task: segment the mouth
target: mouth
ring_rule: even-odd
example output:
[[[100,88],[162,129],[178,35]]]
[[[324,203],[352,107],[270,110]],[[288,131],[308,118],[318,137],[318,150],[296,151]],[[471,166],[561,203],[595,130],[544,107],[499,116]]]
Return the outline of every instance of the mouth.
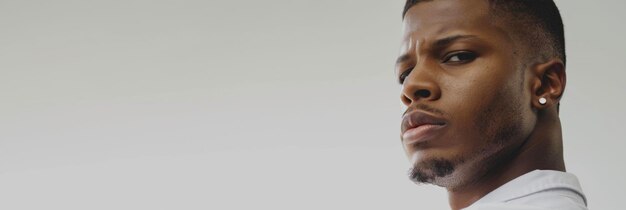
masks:
[[[408,114],[403,117],[402,126],[402,139],[405,144],[411,144],[429,141],[433,139],[438,132],[438,131],[447,126],[447,122],[443,119],[420,111],[416,111]]]

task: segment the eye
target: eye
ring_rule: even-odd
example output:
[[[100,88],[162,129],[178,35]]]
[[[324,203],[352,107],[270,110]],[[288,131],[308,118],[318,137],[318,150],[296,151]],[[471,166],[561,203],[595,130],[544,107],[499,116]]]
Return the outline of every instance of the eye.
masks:
[[[461,64],[468,63],[474,60],[477,56],[475,53],[467,51],[462,51],[458,52],[454,52],[449,54],[444,58],[443,63],[454,64]]]
[[[399,83],[402,84],[404,83],[404,81],[408,75],[409,75],[413,68],[410,68],[406,70],[402,72],[402,73],[399,77]]]

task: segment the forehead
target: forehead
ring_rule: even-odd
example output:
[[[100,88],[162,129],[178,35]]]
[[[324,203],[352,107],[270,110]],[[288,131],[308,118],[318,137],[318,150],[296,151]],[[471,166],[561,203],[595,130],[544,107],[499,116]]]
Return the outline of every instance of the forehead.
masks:
[[[431,40],[443,36],[463,33],[464,34],[470,33],[487,34],[493,30],[497,30],[497,27],[491,23],[489,15],[489,3],[485,0],[434,0],[419,3],[410,8],[405,15],[403,22],[403,27],[404,35],[403,40],[405,44],[417,43]]]

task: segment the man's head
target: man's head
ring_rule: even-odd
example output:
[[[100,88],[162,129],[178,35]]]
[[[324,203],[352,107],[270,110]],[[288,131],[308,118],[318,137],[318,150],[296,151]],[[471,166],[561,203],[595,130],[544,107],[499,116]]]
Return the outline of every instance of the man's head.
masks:
[[[422,1],[408,0],[404,12],[404,34],[401,54],[395,67],[402,87],[402,101],[408,107],[403,119],[402,138],[406,153],[414,166],[410,177],[417,182],[431,183],[453,189],[475,182],[502,167],[519,154],[522,147],[529,144],[530,136],[536,136],[539,128],[558,122],[557,105],[565,87],[565,58],[562,23],[557,9],[552,1],[532,0],[438,0]],[[542,104],[538,102],[540,98],[547,98],[548,104]]]

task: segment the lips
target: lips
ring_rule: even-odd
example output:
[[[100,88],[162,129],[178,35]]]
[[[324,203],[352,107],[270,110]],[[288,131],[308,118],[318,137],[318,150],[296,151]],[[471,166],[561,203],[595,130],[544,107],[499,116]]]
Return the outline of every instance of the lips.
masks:
[[[402,122],[401,127],[402,137],[403,141],[407,144],[411,143],[424,142],[433,138],[437,131],[445,127],[447,123],[444,119],[435,116],[424,112],[418,111],[414,111],[404,116]]]

